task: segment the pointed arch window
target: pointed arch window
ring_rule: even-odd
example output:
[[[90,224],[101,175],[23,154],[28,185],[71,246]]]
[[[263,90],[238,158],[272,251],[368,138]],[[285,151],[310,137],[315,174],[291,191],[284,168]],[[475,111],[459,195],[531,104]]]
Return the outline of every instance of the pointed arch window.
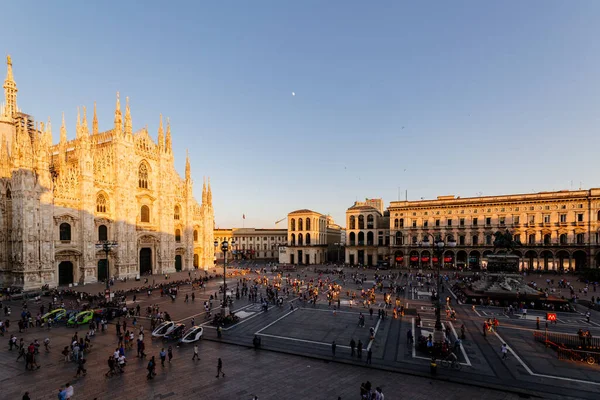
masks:
[[[142,205],[140,212],[140,221],[143,222],[149,223],[150,221],[150,210],[148,206],[146,205]]]
[[[107,226],[105,225],[100,225],[98,228],[98,240],[101,241],[107,241],[108,239],[108,233]]]
[[[108,208],[107,205],[107,200],[105,195],[101,193],[97,195],[96,208],[98,213],[106,213]]]
[[[179,205],[175,205],[174,210],[174,220],[180,220],[180,209]]]
[[[138,176],[138,184],[139,188],[146,189],[148,189],[149,185],[148,183],[149,177],[148,168],[146,164],[147,163],[141,163],[139,167]]]
[[[193,232],[193,241],[196,242],[198,241],[198,232],[199,231],[195,230]]]
[[[12,197],[11,191],[10,188],[7,188],[6,195],[7,199],[11,199]]]
[[[175,241],[177,242],[181,242],[181,231],[180,229],[176,229],[175,232]]]
[[[68,223],[61,223],[59,227],[59,237],[61,241],[71,241],[71,225]]]

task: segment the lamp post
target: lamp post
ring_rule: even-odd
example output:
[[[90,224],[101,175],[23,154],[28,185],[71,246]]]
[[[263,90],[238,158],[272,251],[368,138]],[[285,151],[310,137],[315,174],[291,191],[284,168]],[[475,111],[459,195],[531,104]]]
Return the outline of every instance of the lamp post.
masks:
[[[438,262],[436,293],[437,297],[435,305],[435,310],[436,318],[434,334],[433,338],[435,343],[441,343],[444,339],[444,334],[442,329],[441,318],[440,288],[441,280],[441,265],[443,261],[444,249],[447,247],[452,248],[456,246],[456,241],[450,236],[447,243],[440,238],[436,238],[432,233],[425,233],[425,238],[418,245],[422,247],[431,247],[433,243],[433,250],[434,254],[437,254]],[[432,242],[428,241],[431,236]],[[432,261],[433,263],[433,256]]]
[[[339,243],[334,243],[335,246],[337,246],[337,262],[339,265],[340,259],[340,251],[342,244],[342,243],[337,242]]]
[[[221,312],[224,317],[229,316],[229,308],[227,304],[226,285],[226,273],[227,253],[229,249],[230,244],[224,239],[221,244],[221,250],[223,253],[224,258],[223,265],[223,299]],[[219,244],[217,240],[214,241],[215,251]],[[235,245],[235,241],[231,238],[231,246]]]
[[[106,276],[106,290],[108,291],[110,290],[109,283],[109,268],[108,255],[110,251],[114,248],[118,247],[118,243],[114,241],[113,242],[107,241],[103,241],[96,244],[96,249],[99,249],[105,252],[105,256]]]

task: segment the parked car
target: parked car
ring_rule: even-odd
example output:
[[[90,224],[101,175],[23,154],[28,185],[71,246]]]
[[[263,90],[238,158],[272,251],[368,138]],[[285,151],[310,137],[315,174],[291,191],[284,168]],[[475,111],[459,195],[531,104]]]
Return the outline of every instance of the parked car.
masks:
[[[171,340],[176,340],[181,338],[185,330],[185,324],[181,323],[176,323],[178,324],[175,324],[174,328],[164,336],[164,339]]]
[[[67,310],[63,308],[59,308],[54,310],[53,310],[45,314],[41,317],[41,321],[44,323],[48,321],[48,320],[52,320],[53,322],[57,322],[59,321],[67,315]]]
[[[203,327],[199,326],[193,326],[185,332],[182,337],[180,341],[182,343],[192,343],[201,339],[203,334]]]
[[[94,317],[94,311],[92,310],[86,310],[88,311],[83,311],[71,317],[67,322],[67,326],[75,326],[85,324],[91,322]]]
[[[152,337],[163,337],[172,331],[175,327],[175,323],[171,321],[166,321],[157,326],[152,333]]]

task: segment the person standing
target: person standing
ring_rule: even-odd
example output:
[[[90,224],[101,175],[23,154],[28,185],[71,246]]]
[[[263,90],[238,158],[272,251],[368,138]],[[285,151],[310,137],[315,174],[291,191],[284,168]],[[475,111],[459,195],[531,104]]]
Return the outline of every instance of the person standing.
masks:
[[[355,353],[356,341],[355,343],[354,339],[351,339],[350,344],[351,353],[351,357],[354,357]]]
[[[161,362],[161,366],[164,367],[164,365],[166,358],[166,354],[167,354],[164,348],[162,348],[159,354],[159,355]]]
[[[172,346],[169,346],[168,349],[168,360],[170,364],[173,357],[173,351]]]
[[[372,362],[372,349],[370,348],[368,348],[367,353],[367,357],[366,362],[367,364],[371,364]]]
[[[507,351],[508,351],[506,343],[503,343],[501,349],[502,356],[502,360],[506,360],[507,358]]]
[[[357,356],[359,359],[363,357],[362,356],[363,345],[360,339],[359,340],[357,346]]]
[[[332,352],[332,356],[335,357],[336,349],[336,344],[335,339],[332,343],[331,348]]]
[[[193,347],[194,354],[192,360],[193,362],[196,358],[199,362],[200,360],[200,358],[198,352],[198,345],[196,344],[194,344],[194,349]]]
[[[217,369],[217,376],[216,376],[218,379],[221,374],[223,378],[225,375],[223,371],[222,370],[222,362],[221,358],[218,358]]]

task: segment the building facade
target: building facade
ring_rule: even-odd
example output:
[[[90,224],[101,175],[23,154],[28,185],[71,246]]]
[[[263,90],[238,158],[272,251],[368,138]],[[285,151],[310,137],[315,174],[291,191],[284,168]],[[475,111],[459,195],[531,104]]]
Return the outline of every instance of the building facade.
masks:
[[[353,206],[347,209],[346,214],[346,234],[345,257],[346,262],[353,265],[376,266],[389,265],[389,237],[390,233],[389,224],[389,217],[385,211],[381,211],[383,206],[383,201],[380,199],[371,199],[364,202],[355,202]]]
[[[201,205],[194,199],[189,157],[186,161],[185,178],[181,178],[175,169],[170,125],[167,120],[166,136],[161,117],[157,143],[152,139],[146,128],[133,132],[131,113],[128,100],[123,118],[118,93],[112,130],[99,132],[95,106],[91,132],[88,126],[86,111],[83,107],[83,120],[78,110],[75,140],[68,140],[64,117],[58,144],[53,144],[51,124],[35,123],[32,117],[20,111],[17,106],[17,87],[13,77],[12,62],[9,56],[7,76],[4,83],[5,101],[0,112],[0,287],[13,285],[27,288],[93,282],[110,277],[132,277],[152,273],[163,273],[212,266],[214,257],[213,234],[214,217],[210,184],[204,184]],[[118,245],[110,250],[107,256],[99,244],[108,241]]]
[[[507,230],[523,245],[513,252],[521,258],[521,269],[560,270],[575,270],[600,266],[600,189],[550,192],[468,198],[461,198],[453,196],[441,196],[434,200],[408,201],[395,201],[390,203],[390,248],[393,264],[403,267],[413,267],[437,265],[442,262],[446,267],[477,267],[486,264],[486,256],[494,252],[494,233]],[[419,244],[427,238],[431,241],[431,236],[448,241],[451,237],[458,243],[454,249],[447,248],[441,257]]]
[[[293,264],[322,264],[328,262],[328,254],[335,243],[341,243],[341,228],[335,224],[332,218],[314,211],[306,209],[294,211],[288,214],[287,245],[286,253],[280,253],[280,263]]]
[[[214,229],[214,236],[220,243],[224,240],[231,242],[232,238],[234,242],[231,255],[236,259],[278,260],[279,256],[280,248],[286,246],[287,236],[287,229],[267,229],[245,228],[234,228],[232,229]],[[217,251],[216,255],[219,260],[223,259],[223,252]]]

